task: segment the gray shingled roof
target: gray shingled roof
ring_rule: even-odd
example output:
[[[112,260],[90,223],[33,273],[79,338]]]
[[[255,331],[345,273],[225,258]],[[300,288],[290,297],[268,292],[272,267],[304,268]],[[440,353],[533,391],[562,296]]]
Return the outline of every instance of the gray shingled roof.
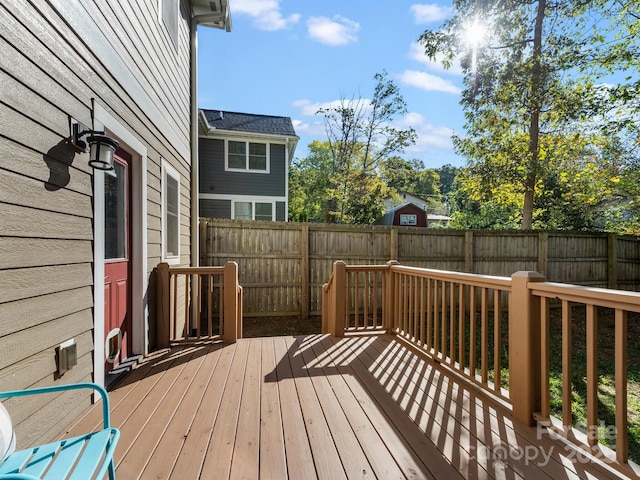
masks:
[[[246,132],[290,136],[296,136],[296,134],[290,117],[273,116],[232,112],[217,110],[202,110],[210,127],[219,130]]]

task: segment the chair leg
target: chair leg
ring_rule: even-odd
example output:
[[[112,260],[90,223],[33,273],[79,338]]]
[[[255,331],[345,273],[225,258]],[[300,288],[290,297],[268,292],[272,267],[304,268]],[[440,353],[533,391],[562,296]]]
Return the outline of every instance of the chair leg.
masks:
[[[109,464],[108,470],[109,476],[109,480],[114,480],[116,479],[115,474],[114,462],[113,459],[112,459]]]

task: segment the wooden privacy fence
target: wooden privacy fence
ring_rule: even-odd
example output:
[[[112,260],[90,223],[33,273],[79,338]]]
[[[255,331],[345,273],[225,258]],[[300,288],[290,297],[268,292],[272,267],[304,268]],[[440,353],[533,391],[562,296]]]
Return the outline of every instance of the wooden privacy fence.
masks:
[[[518,271],[538,271],[551,281],[590,286],[640,291],[640,240],[601,233],[513,231],[472,231],[407,227],[333,225],[227,220],[223,219],[200,219],[200,265],[205,266],[219,266],[230,260],[238,263],[240,283],[244,286],[244,316],[317,315],[321,312],[322,286],[330,276],[333,262],[340,259],[351,265],[383,264],[390,260],[399,260],[403,265],[485,275],[509,276]]]
[[[222,267],[175,267],[161,262],[157,267],[157,347],[169,347],[173,343],[221,337],[225,341],[231,343],[242,337],[242,289],[238,281],[238,265],[233,262],[228,262]]]
[[[625,473],[638,478],[628,461],[629,442],[627,396],[627,317],[630,312],[640,313],[640,293],[546,282],[545,277],[535,272],[516,272],[510,277],[476,275],[404,266],[394,262],[373,266],[351,266],[339,261],[334,263],[332,275],[323,288],[323,333],[341,336],[351,332],[384,330],[394,334],[467,381],[477,385],[511,407],[515,418],[530,426],[537,421]],[[605,430],[615,433],[615,452],[601,444],[598,433],[599,421],[599,389],[605,386],[604,372],[598,370],[598,316],[609,312],[615,319],[615,424]],[[580,402],[572,369],[572,326],[582,323],[586,336],[586,394],[584,398],[587,415],[585,432],[577,428],[572,419],[572,405]],[[550,409],[551,387],[551,350],[561,348],[561,419],[554,418]],[[561,347],[555,346],[550,339],[550,300],[559,301],[561,305]],[[584,318],[574,312],[576,307],[587,309]]]

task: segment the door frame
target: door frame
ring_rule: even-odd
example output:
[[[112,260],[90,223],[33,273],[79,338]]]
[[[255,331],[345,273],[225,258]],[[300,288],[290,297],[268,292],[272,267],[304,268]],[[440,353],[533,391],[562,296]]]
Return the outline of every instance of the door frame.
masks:
[[[122,148],[132,155],[130,170],[131,194],[131,297],[131,339],[132,355],[148,353],[148,308],[147,297],[148,279],[146,269],[147,265],[147,147],[119,121],[93,100],[93,129],[99,131],[104,130],[107,135],[116,139]],[[105,375],[104,366],[105,347],[104,342],[104,263],[105,251],[103,227],[105,219],[104,190],[104,171],[93,169],[94,219],[94,337],[94,382],[104,386]]]

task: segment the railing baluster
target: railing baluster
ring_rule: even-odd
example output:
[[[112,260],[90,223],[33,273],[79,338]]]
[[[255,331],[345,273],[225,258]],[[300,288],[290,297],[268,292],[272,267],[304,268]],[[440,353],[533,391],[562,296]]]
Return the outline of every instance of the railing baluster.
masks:
[[[483,385],[486,385],[488,380],[488,289],[482,286],[481,293],[481,381]]]
[[[459,307],[458,314],[459,318],[458,335],[459,340],[458,349],[458,356],[459,370],[464,373],[465,361],[465,294],[466,286],[460,283],[459,294]]]
[[[415,293],[414,312],[414,335],[416,344],[420,344],[421,336],[421,304],[423,303],[422,296],[422,278],[416,277],[414,288]]]
[[[615,399],[616,405],[615,409],[616,445],[616,458],[619,463],[628,463],[628,435],[627,382],[627,312],[616,308],[615,313],[615,391],[616,389]]]
[[[434,357],[437,357],[439,353],[439,338],[440,334],[439,327],[440,323],[439,306],[439,281],[434,279],[433,305],[433,353]]]
[[[363,272],[363,299],[364,310],[363,314],[364,316],[363,321],[363,325],[365,329],[370,326],[369,314],[369,310],[370,290],[370,285],[369,272]]]
[[[433,326],[432,320],[433,316],[433,280],[429,278],[427,280],[427,300],[426,323],[427,321],[426,330],[426,347],[428,351],[432,348],[433,344],[432,340]]]
[[[566,300],[562,300],[562,421],[563,425],[566,429],[570,429],[572,425],[572,338],[571,307],[570,302]]]
[[[494,357],[494,390],[500,394],[502,381],[501,362],[502,333],[500,299],[501,291],[498,289],[494,289],[494,343],[493,347]]]
[[[373,303],[372,307],[373,311],[372,320],[372,326],[375,328],[379,327],[378,316],[378,272],[372,272],[373,284],[372,290],[373,298]]]
[[[451,366],[455,365],[455,315],[456,309],[455,296],[456,284],[452,282],[450,284],[450,294],[449,321],[449,362]]]
[[[419,318],[420,326],[420,345],[423,349],[425,345],[425,294],[424,296],[425,280],[422,276],[420,279],[420,320]]]
[[[354,326],[357,331],[359,328],[360,313],[359,308],[359,272],[354,272],[354,303]],[[346,278],[350,278],[349,274]]]
[[[178,335],[177,331],[178,315],[178,274],[171,274],[173,277],[173,299],[172,297],[173,305],[173,318],[171,319],[171,323],[173,326],[173,333],[172,338],[176,339]]]
[[[476,335],[477,337],[476,328],[476,287],[470,284],[470,323],[469,358],[469,363],[470,375],[472,379],[475,379],[476,373]]]
[[[587,359],[587,439],[589,446],[596,446],[598,439],[597,431],[598,425],[598,387],[597,354],[597,310],[595,305],[586,305],[586,337]]]
[[[190,293],[190,275],[185,273],[185,304],[184,302],[185,307],[184,320],[183,335],[184,339],[189,337],[189,329],[190,325],[189,325]]]
[[[550,371],[550,335],[549,320],[548,299],[542,296],[540,307],[541,319],[541,323],[540,327],[541,331],[541,402],[541,414],[544,420],[550,418],[550,387],[549,383]]]
[[[193,301],[197,308],[192,311],[196,314],[194,320],[196,323],[196,335],[199,340],[201,336],[201,299],[202,279],[201,275],[196,274],[197,280],[197,288],[193,295]]]
[[[441,311],[440,315],[441,329],[441,350],[442,360],[446,362],[447,350],[447,340],[446,336],[447,330],[447,320],[446,322],[447,314],[447,287],[448,283],[443,280],[441,283],[442,287],[441,292]]]
[[[209,336],[213,336],[213,327],[212,323],[213,307],[212,303],[213,299],[214,277],[210,273],[207,277],[208,286],[207,291],[207,307],[208,305],[207,314],[207,332]]]

